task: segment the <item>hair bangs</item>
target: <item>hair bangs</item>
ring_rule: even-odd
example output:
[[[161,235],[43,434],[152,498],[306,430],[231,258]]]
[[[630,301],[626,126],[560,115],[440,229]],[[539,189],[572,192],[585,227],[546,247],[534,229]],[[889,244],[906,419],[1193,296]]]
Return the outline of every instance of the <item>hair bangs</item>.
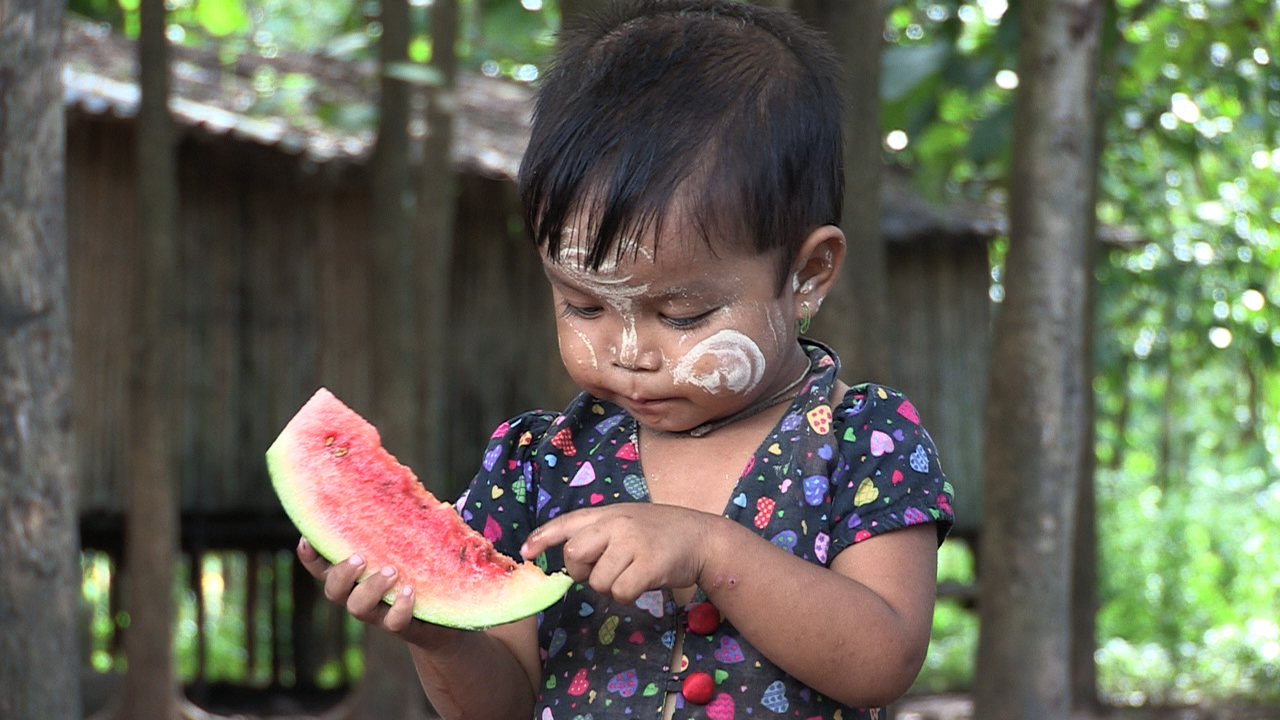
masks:
[[[573,237],[586,267],[598,269],[605,260],[636,252],[644,237],[661,238],[672,212],[679,213],[685,231],[695,231],[712,247],[734,247],[763,254],[781,248],[780,284],[802,241],[815,227],[839,222],[843,183],[838,64],[823,41],[789,14],[728,0],[703,0],[675,3],[664,0],[640,0],[618,4],[567,29],[535,103],[531,138],[518,174],[527,230],[537,245],[554,260],[567,242],[564,230],[571,225],[587,237]]]

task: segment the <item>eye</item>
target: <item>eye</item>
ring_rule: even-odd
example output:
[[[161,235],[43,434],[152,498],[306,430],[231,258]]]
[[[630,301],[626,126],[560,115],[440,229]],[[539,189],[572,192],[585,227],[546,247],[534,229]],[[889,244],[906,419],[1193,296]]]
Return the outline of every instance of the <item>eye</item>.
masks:
[[[574,317],[588,319],[598,317],[603,308],[596,306],[580,306],[572,304],[567,301],[562,301],[562,317]]]
[[[664,322],[675,329],[686,330],[695,328],[705,323],[716,310],[714,309],[708,311],[694,316],[686,317],[676,317],[664,316]]]

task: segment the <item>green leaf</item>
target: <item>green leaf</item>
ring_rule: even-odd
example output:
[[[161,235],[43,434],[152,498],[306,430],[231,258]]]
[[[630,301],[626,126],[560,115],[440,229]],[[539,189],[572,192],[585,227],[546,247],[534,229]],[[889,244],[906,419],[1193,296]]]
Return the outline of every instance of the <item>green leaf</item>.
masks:
[[[409,57],[412,62],[421,64],[430,62],[432,51],[432,45],[429,38],[422,36],[418,36],[411,40],[408,51]]]
[[[975,163],[987,163],[1007,156],[1011,148],[1013,115],[1013,104],[1006,104],[982,119],[974,127],[968,145],[968,155]]]
[[[248,27],[249,19],[241,0],[199,0],[196,9],[196,16],[201,26],[210,34],[217,37],[224,37]]]

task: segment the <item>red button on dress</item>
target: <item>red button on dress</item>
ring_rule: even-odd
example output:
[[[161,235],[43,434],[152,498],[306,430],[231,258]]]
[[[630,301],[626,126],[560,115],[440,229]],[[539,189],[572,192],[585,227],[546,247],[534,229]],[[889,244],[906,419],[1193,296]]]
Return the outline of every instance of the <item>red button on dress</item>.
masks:
[[[715,684],[711,676],[705,672],[694,672],[685,679],[682,685],[682,693],[689,702],[700,705],[706,705],[714,698]]]
[[[721,621],[719,610],[711,602],[700,602],[689,609],[687,622],[690,632],[702,635],[709,635],[717,629]]]

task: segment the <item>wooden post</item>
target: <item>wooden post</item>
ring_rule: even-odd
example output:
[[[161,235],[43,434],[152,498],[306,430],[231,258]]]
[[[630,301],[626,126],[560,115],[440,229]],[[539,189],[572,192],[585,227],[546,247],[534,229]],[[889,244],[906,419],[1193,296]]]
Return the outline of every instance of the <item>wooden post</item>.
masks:
[[[435,0],[432,9],[434,55],[431,64],[439,72],[440,84],[427,90],[427,133],[423,142],[423,161],[417,180],[417,204],[414,234],[422,248],[418,268],[418,283],[423,311],[419,335],[420,358],[424,369],[423,385],[425,426],[419,437],[424,450],[419,460],[443,471],[425,475],[432,491],[442,497],[452,489],[446,486],[458,472],[456,460],[449,457],[449,398],[455,385],[449,376],[452,345],[452,278],[459,183],[455,175],[452,157],[455,115],[458,104],[456,93],[458,16],[458,0]]]
[[[244,617],[244,641],[246,653],[246,684],[253,684],[259,659],[258,645],[259,601],[258,595],[262,588],[258,575],[260,571],[260,557],[257,551],[251,550],[246,552],[246,579]]]
[[[284,565],[282,560],[291,564],[293,555],[282,552],[276,552],[271,555],[271,580],[269,597],[270,607],[271,651],[270,687],[281,687],[283,666],[282,655],[284,648],[284,640],[282,631],[281,594],[283,587],[283,580],[281,570]]]
[[[136,266],[142,270],[134,299],[133,362],[129,442],[129,491],[127,505],[125,563],[129,576],[125,606],[131,620],[126,638],[128,665],[120,711],[121,717],[166,719],[178,716],[178,689],[172,646],[175,612],[172,589],[178,552],[178,510],[176,465],[172,442],[176,400],[174,339],[180,299],[177,248],[177,178],[174,152],[175,132],[169,112],[169,47],[165,33],[167,16],[164,0],[142,0],[139,57],[141,97],[135,138],[138,163],[138,195],[141,200],[141,231]]]
[[[190,561],[188,568],[188,583],[194,597],[195,611],[196,640],[195,645],[196,659],[195,676],[197,686],[201,685],[206,677],[207,669],[208,648],[206,627],[208,623],[205,599],[203,589],[203,575],[202,570],[204,553],[198,549],[193,549],[189,555]]]
[[[887,256],[880,230],[881,205],[880,191],[883,160],[880,87],[883,47],[884,13],[881,2],[862,0],[799,0],[793,4],[797,12],[818,29],[826,32],[842,60],[845,72],[844,93],[848,106],[843,122],[845,183],[842,228],[846,236],[848,252],[841,278],[814,319],[814,335],[826,339],[841,358],[844,377],[851,382],[870,380],[890,384],[894,381],[889,342],[865,342],[865,338],[888,338]]]
[[[291,565],[289,578],[291,587],[290,592],[293,597],[290,635],[292,639],[291,656],[295,688],[310,689],[315,687],[318,668],[317,657],[319,650],[316,643],[318,628],[316,618],[318,590],[316,580],[299,566]]]

